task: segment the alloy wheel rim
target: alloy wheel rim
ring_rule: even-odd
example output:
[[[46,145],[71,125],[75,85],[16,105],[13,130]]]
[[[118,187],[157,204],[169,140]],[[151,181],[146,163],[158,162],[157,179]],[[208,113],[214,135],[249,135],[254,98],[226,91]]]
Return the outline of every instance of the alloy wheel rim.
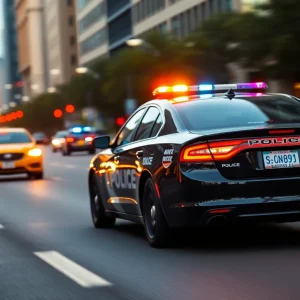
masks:
[[[152,199],[152,193],[150,193],[148,197],[148,199],[146,209],[146,227],[148,234],[151,239],[153,239],[155,234],[154,235],[156,224],[156,208],[154,203]]]

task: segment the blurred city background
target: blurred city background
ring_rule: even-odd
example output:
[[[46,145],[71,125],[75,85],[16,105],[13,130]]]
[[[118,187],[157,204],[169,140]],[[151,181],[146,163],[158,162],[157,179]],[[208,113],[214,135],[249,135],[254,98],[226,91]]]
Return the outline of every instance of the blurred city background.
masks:
[[[296,25],[300,18],[300,0],[294,0],[76,0],[1,0],[0,85],[0,126],[21,126],[33,131],[43,131],[50,135],[56,131],[77,124],[87,124],[109,132],[116,131],[137,106],[151,99],[151,91],[159,84],[189,83],[193,84],[201,82],[220,83],[259,81],[266,81],[271,92],[285,92],[299,96],[300,82],[299,56],[300,50],[300,27]]]

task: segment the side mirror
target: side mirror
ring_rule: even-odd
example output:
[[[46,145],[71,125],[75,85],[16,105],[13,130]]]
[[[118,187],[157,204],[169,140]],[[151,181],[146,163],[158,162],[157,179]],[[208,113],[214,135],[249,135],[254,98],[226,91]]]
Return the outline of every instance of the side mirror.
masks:
[[[94,138],[93,143],[94,148],[99,149],[104,149],[109,148],[110,142],[110,136],[106,135],[104,136],[102,136]]]

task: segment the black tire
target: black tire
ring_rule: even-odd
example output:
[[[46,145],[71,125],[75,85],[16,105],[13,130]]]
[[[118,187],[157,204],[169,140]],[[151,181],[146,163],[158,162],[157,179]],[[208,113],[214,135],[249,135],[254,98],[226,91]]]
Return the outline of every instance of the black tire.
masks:
[[[57,149],[56,148],[52,148],[52,152],[55,153],[57,152]]]
[[[90,149],[89,152],[89,154],[94,155],[96,153],[95,149]]]
[[[91,215],[94,227],[97,228],[110,228],[114,227],[116,221],[116,217],[107,216],[103,204],[99,191],[96,180],[96,175],[92,173],[92,176],[89,189],[90,191],[90,201]]]
[[[62,151],[62,155],[65,156],[70,156],[71,154],[71,153],[70,149],[66,148],[68,149],[63,149]]]
[[[33,172],[28,174],[29,178],[36,180],[40,180],[44,178],[44,173],[42,172]]]
[[[159,198],[157,194],[153,180],[149,178],[146,183],[144,188],[142,204],[143,210],[143,214],[145,231],[146,237],[151,247],[156,248],[164,248],[169,246],[173,243],[174,232],[168,225],[161,206]]]

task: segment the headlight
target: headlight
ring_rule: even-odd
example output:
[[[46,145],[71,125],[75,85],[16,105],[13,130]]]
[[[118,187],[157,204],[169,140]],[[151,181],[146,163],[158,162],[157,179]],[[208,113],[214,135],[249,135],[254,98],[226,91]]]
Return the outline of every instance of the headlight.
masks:
[[[52,144],[57,146],[60,145],[60,140],[58,139],[53,139],[52,142]]]
[[[28,153],[29,156],[34,157],[38,157],[42,155],[42,150],[37,148],[33,149],[31,149]]]

